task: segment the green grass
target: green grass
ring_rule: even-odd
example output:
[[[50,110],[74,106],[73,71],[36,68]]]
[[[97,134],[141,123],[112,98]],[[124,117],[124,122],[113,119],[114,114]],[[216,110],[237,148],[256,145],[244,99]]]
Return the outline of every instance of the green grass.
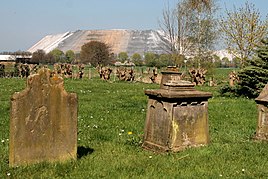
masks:
[[[268,143],[264,142],[256,142],[252,138],[256,129],[257,121],[257,109],[254,100],[239,98],[228,98],[220,97],[217,92],[217,87],[199,87],[198,89],[213,92],[214,96],[209,102],[210,144],[205,147],[188,149],[182,152],[157,154],[142,149],[141,146],[147,107],[147,97],[144,93],[144,89],[159,88],[158,85],[150,84],[119,82],[107,82],[94,78],[90,80],[86,79],[80,80],[65,80],[65,87],[68,92],[74,92],[78,94],[79,102],[78,125],[78,146],[87,150],[87,155],[82,155],[75,161],[71,161],[64,163],[42,163],[34,165],[13,168],[9,168],[8,163],[8,150],[10,97],[16,91],[20,91],[25,88],[25,80],[19,79],[0,79],[0,178],[221,178],[268,178],[268,152],[267,154]],[[127,133],[132,131],[132,135]]]

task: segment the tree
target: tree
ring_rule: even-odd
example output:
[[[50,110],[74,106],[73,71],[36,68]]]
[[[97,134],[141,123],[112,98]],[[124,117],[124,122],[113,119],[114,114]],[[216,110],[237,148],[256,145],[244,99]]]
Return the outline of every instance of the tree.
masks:
[[[51,54],[53,57],[55,62],[63,62],[65,57],[64,54],[64,52],[56,48],[57,49],[55,49],[48,53]]]
[[[52,64],[56,63],[54,56],[50,53],[49,53],[45,55],[45,58],[44,63]]]
[[[212,6],[212,1],[210,0],[189,0],[188,2],[191,8],[198,10],[198,12],[202,12],[203,9],[210,10]]]
[[[119,61],[124,62],[128,60],[128,56],[127,52],[120,52],[118,55],[118,57]]]
[[[142,58],[140,54],[138,53],[134,53],[131,58],[133,63],[137,66],[142,66],[143,64]]]
[[[212,13],[216,11],[216,6],[214,1],[212,0],[189,0],[186,2],[188,9],[192,9],[194,16],[193,18],[195,22],[194,29],[196,35],[194,37],[197,48],[197,55],[201,56],[203,50],[205,49],[207,51],[211,44],[213,44],[212,41],[214,41],[216,36],[216,31],[211,31],[215,25],[215,22],[212,17]]]
[[[163,10],[162,14],[162,18],[159,23],[161,29],[167,37],[169,42],[168,47],[169,45],[169,52],[167,53],[174,54],[189,54],[192,45],[191,36],[191,29],[190,31],[192,24],[191,17],[191,13],[187,12],[185,1],[180,1],[182,2],[178,2],[177,7],[171,9],[169,6]]]
[[[238,74],[239,79],[238,88],[238,93],[241,95],[248,96],[246,97],[254,98],[258,96],[262,89],[268,82],[268,39],[266,39],[261,41],[261,45],[258,46],[256,51],[256,55],[250,60],[249,61],[249,65],[242,69]]]
[[[75,55],[74,51],[70,50],[66,51],[65,54],[66,62],[69,63],[73,62],[75,59]]]
[[[234,68],[239,68],[240,66],[240,59],[236,57],[232,59],[232,63]]]
[[[146,66],[148,66],[152,67],[156,66],[157,62],[157,55],[153,53],[147,52],[146,54],[145,52],[145,57],[144,58]]]
[[[111,54],[109,46],[102,42],[96,41],[92,41],[83,45],[81,48],[80,56],[82,64],[83,63],[92,63],[90,64],[94,66],[101,65],[106,65],[110,64],[111,58]]]
[[[41,49],[38,50],[34,52],[33,51],[32,58],[30,61],[32,63],[44,63],[46,59],[46,54],[44,50],[39,50]]]
[[[172,59],[170,54],[161,54],[159,57],[158,61],[159,65],[156,67],[160,67],[158,68],[162,67],[173,66],[175,65],[175,61],[173,57]]]
[[[226,10],[226,16],[221,18],[220,23],[220,28],[224,35],[225,42],[230,53],[241,60],[241,66],[242,68],[246,66],[246,62],[249,57],[253,54],[254,50],[264,37],[266,37],[268,28],[267,24],[267,17],[265,21],[260,20],[260,14],[253,4],[246,2],[245,7],[238,8],[237,10],[235,6],[233,11]]]
[[[230,66],[230,61],[227,57],[223,57],[222,60],[221,60],[224,68],[229,68]]]
[[[208,51],[212,49],[214,44],[217,37],[216,28],[217,27],[216,22],[214,15],[217,10],[215,0],[200,0],[202,1],[194,0],[180,0],[175,8],[172,11],[170,8],[164,9],[163,14],[163,18],[160,24],[161,29],[165,32],[169,40],[171,45],[170,50],[172,54],[178,54],[186,56],[204,56],[208,55]]]
[[[220,57],[214,54],[213,56],[212,54],[213,62],[216,68],[220,68],[222,66]]]

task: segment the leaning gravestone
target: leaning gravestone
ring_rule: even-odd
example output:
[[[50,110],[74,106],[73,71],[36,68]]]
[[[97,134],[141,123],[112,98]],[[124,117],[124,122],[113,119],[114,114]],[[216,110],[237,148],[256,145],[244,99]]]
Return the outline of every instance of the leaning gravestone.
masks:
[[[77,149],[77,104],[78,102],[76,93],[68,93],[64,90],[63,79],[57,75],[52,77],[51,78],[50,70],[43,68],[37,74],[29,76],[27,80],[27,87],[23,91],[14,93],[11,99],[10,130],[9,162],[10,167],[35,163],[46,161],[50,162],[57,161],[62,162],[71,159],[76,159]]]
[[[255,138],[259,140],[268,140],[268,84],[265,85],[267,86],[265,86],[260,94],[255,100],[257,104],[258,108],[258,114],[259,112],[258,119],[258,123],[257,130]]]

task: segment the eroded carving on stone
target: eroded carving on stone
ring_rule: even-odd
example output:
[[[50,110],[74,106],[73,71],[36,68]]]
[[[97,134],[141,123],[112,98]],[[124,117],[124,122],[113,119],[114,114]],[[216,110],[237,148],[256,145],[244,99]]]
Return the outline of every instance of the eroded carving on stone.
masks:
[[[43,68],[36,74],[29,76],[27,80],[27,87],[23,91],[15,93],[11,98],[10,130],[10,144],[9,163],[11,167],[15,166],[36,163],[46,161],[65,161],[71,159],[76,159],[77,147],[77,95],[73,93],[68,93],[64,90],[63,79],[57,75],[51,76],[50,70]]]

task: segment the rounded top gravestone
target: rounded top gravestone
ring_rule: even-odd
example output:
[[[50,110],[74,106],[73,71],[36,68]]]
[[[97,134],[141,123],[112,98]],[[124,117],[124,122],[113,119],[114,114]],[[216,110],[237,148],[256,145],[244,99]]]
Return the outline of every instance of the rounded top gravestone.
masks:
[[[64,90],[63,79],[59,76],[51,76],[50,69],[43,68],[36,74],[32,75],[27,78],[27,87],[23,91],[14,93],[11,99],[10,126],[9,166],[15,166],[36,163],[46,161],[63,161],[76,158],[77,148],[77,108],[78,104],[77,95],[74,93],[68,93]]]

